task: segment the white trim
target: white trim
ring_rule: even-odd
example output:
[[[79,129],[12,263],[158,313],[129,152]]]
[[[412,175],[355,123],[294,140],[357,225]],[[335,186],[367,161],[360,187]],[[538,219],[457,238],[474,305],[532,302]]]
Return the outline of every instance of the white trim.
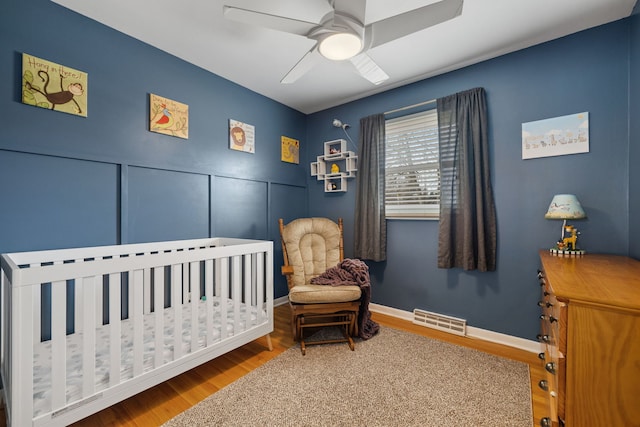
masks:
[[[473,338],[508,346],[531,352],[536,354],[540,353],[541,349],[539,342],[492,331],[474,327],[467,326],[467,336]],[[369,308],[372,312],[376,312],[382,314],[413,322],[413,313],[411,312],[394,308],[373,303],[369,303]]]
[[[288,295],[285,295],[285,296],[274,299],[274,307],[275,307],[287,304],[289,302],[288,297]]]
[[[413,320],[413,313],[411,312],[390,307],[373,303],[370,303],[369,306],[370,311],[376,312],[378,313],[387,315],[405,320],[412,322]]]

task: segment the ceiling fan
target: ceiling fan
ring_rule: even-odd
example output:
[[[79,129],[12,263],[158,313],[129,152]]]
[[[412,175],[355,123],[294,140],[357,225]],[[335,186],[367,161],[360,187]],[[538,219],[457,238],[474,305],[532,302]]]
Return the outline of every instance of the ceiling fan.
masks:
[[[282,79],[281,83],[293,83],[313,67],[323,57],[337,61],[349,59],[364,78],[377,85],[390,77],[365,53],[370,49],[449,20],[461,14],[464,0],[443,0],[397,15],[364,25],[366,0],[328,0],[333,9],[322,18],[319,23],[314,23],[252,10],[225,5],[223,11],[225,18],[240,22],[303,36],[316,41],[315,45],[308,51]]]

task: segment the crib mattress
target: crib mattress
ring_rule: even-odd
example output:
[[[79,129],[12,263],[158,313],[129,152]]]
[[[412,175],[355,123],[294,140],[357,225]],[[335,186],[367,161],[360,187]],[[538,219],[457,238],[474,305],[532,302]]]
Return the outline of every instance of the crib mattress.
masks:
[[[37,342],[34,347],[34,418],[51,411],[51,341]],[[66,404],[73,403],[81,398],[82,384],[82,363],[83,333],[79,332],[66,336],[66,353],[67,357],[66,370],[67,375],[66,386]],[[110,358],[110,347],[109,324],[96,328],[96,350],[95,377],[96,393],[107,389],[109,384]],[[198,348],[191,350],[191,304],[182,305],[182,354],[192,353],[206,346],[207,326],[205,303],[200,301],[198,311]],[[127,319],[121,321],[121,382],[133,378],[133,322]],[[143,330],[143,373],[154,369],[156,348],[155,317],[153,313],[144,316]],[[234,330],[235,314],[232,300],[228,300],[226,329],[228,338],[257,324],[257,308],[251,305],[248,310],[244,304],[240,304],[238,330]],[[173,360],[174,346],[174,308],[163,309],[163,326],[162,366]],[[220,300],[218,296],[213,302],[213,343],[220,341],[222,324],[220,313]],[[263,318],[266,318],[266,312],[263,307]]]

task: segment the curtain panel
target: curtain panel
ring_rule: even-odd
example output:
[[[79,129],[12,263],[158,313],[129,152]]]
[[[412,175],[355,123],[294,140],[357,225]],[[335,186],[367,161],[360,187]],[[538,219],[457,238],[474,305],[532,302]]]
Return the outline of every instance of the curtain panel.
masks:
[[[494,271],[496,267],[497,235],[496,214],[490,176],[486,97],[484,88],[477,88],[437,99],[441,179],[441,197],[437,263],[439,268],[461,268],[465,270]]]
[[[385,119],[384,114],[376,114],[360,119],[360,126],[358,156],[358,170],[356,178],[356,195],[354,241],[354,254],[356,258],[375,261],[386,261],[386,228],[384,195],[385,191],[385,177],[384,173],[385,157]]]

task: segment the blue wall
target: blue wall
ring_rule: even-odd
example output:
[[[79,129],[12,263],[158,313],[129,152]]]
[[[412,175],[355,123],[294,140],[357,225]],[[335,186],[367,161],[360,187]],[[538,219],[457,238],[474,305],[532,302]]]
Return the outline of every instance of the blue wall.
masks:
[[[542,218],[554,193],[570,192],[578,196],[590,218],[574,222],[581,232],[581,243],[588,251],[627,254],[640,258],[640,225],[632,219],[640,215],[640,173],[634,167],[640,160],[640,126],[635,119],[640,112],[640,24],[637,16],[307,116],[45,0],[31,0],[27,20],[23,1],[5,0],[0,18],[0,108],[4,122],[0,129],[0,252],[216,236],[244,237],[275,240],[276,298],[286,294],[286,285],[278,272],[282,257],[276,221],[309,215],[345,218],[346,256],[352,256],[355,182],[350,180],[348,193],[330,194],[309,173],[309,162],[322,152],[322,141],[344,137],[344,133],[330,124],[334,117],[352,125],[348,132],[357,142],[359,118],[479,86],[486,88],[489,102],[492,173],[499,225],[498,271],[483,273],[436,269],[437,221],[388,221],[388,261],[371,264],[374,302],[403,310],[422,308],[468,319],[469,325],[532,339],[538,331],[537,250],[552,245],[560,232],[560,223]],[[89,116],[83,118],[31,107],[20,103],[21,56],[23,52],[89,73]],[[521,157],[521,123],[585,111],[590,113],[590,153],[522,161]],[[188,141],[148,132],[149,93],[160,95],[189,105],[190,123]],[[227,136],[228,119],[238,119],[256,126],[256,154],[229,150]],[[280,162],[281,135],[301,139],[301,165]]]
[[[373,302],[409,311],[419,308],[464,318],[473,326],[535,340],[539,328],[539,287],[536,280],[539,249],[551,247],[561,234],[561,222],[545,220],[544,215],[554,194],[569,192],[577,195],[588,215],[588,219],[573,222],[581,232],[581,246],[592,252],[627,254],[629,249],[628,192],[629,183],[628,160],[629,46],[629,20],[623,20],[367,98],[311,115],[308,124],[311,157],[321,152],[322,140],[340,138],[341,129],[331,128],[331,119],[335,117],[351,124],[350,136],[357,141],[359,119],[371,114],[388,111],[475,87],[485,87],[488,97],[491,171],[498,218],[498,266],[496,272],[484,273],[437,269],[436,264],[438,222],[432,221],[388,220],[388,260],[382,263],[369,263],[373,279]],[[521,159],[521,123],[586,111],[590,114],[590,153],[526,160]],[[353,227],[354,191],[339,197],[323,192],[321,185],[309,180],[310,211],[316,215],[344,216],[347,230]],[[353,240],[345,242],[347,252],[352,251]]]
[[[629,150],[629,232],[630,239],[629,248],[629,255],[640,260],[640,219],[640,169],[638,166],[640,162],[640,52],[640,13],[638,12],[640,5],[636,4],[633,15],[630,19],[631,24],[630,37],[630,104],[629,123],[630,127]]]
[[[2,206],[0,210],[0,252],[5,252],[221,236],[278,240],[277,217],[283,216],[289,219],[307,214],[306,177],[308,166],[280,162],[280,139],[282,135],[299,139],[305,157],[306,116],[301,113],[151,47],[46,0],[31,1],[27,9],[19,0],[4,1],[0,22],[0,108],[3,124],[0,128],[0,175]],[[83,118],[21,104],[21,76],[22,52],[88,73],[88,118]],[[169,98],[189,105],[189,140],[148,132],[149,93]],[[256,130],[255,155],[228,149],[228,119],[235,119],[254,125]],[[286,295],[286,283],[278,273],[276,279],[276,296]],[[277,263],[282,263],[279,245],[275,245]]]

